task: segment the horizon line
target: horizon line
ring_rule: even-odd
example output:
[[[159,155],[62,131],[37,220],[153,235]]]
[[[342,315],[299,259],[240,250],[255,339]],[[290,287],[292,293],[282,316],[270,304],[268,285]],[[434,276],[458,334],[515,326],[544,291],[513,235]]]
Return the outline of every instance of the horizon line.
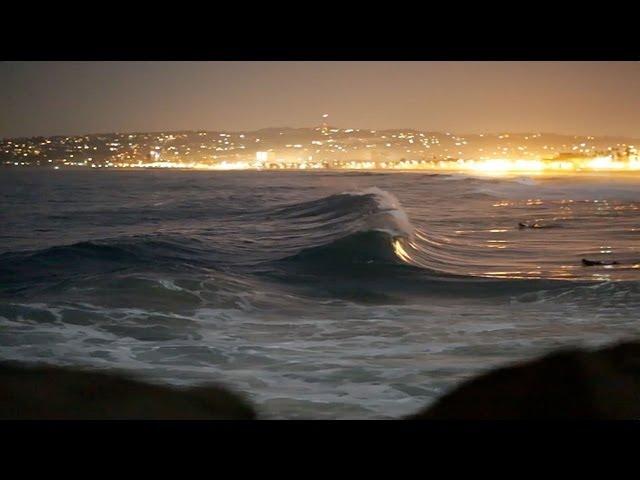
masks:
[[[12,137],[6,136],[1,137],[0,141],[9,141],[22,139],[66,137],[76,137],[108,135],[176,133],[251,133],[266,130],[284,129],[295,130],[314,130],[322,127],[317,125],[315,126],[302,126],[298,127],[286,126],[270,126],[253,129],[222,129],[218,130],[200,129],[185,129],[145,130],[122,131],[82,133],[66,133],[47,135],[33,135],[29,136],[25,135]],[[524,131],[512,131],[504,130],[496,131],[459,133],[454,131],[434,130],[423,130],[413,127],[374,128],[352,127],[340,127],[333,125],[326,125],[326,128],[345,130],[349,129],[361,131],[377,132],[398,131],[412,131],[416,132],[446,135],[465,136],[496,135],[525,135],[529,134],[583,137],[617,138],[632,139],[640,139],[640,132],[637,136],[621,134],[564,133],[549,131],[546,132],[538,130]]]

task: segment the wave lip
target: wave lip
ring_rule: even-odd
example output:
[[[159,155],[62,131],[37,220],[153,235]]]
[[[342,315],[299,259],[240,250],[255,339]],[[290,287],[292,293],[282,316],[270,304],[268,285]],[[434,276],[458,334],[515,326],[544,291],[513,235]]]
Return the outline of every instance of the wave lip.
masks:
[[[348,193],[348,195],[361,196],[366,196],[374,201],[377,208],[376,214],[369,218],[370,227],[375,230],[386,231],[391,235],[403,237],[409,237],[413,234],[414,228],[397,198],[389,192],[382,190],[377,187],[372,187],[359,192]]]
[[[345,192],[306,202],[280,207],[273,212],[274,216],[297,221],[316,221],[318,228],[322,228],[322,223],[331,220],[342,220],[343,228],[350,233],[357,231],[379,230],[388,231],[391,235],[402,236],[410,236],[413,231],[413,227],[397,198],[390,193],[374,186],[363,190],[351,192]]]

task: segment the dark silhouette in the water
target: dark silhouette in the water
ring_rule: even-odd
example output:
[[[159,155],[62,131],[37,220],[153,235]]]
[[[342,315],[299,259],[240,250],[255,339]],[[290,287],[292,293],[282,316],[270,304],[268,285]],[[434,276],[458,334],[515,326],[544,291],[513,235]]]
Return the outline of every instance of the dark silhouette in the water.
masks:
[[[49,366],[30,367],[12,364],[0,364],[0,419],[86,420],[93,419],[217,419],[221,420],[232,419],[248,420],[257,417],[253,407],[240,396],[219,386],[206,386],[184,389],[144,383],[119,374]]]
[[[595,420],[640,419],[640,342],[630,342],[596,351],[573,350],[550,354],[542,358],[513,366],[497,369],[468,381],[439,399],[435,404],[407,418],[410,419],[464,419],[468,420],[537,419],[586,419]]]
[[[560,227],[560,225],[552,224],[541,224],[537,222],[531,223],[527,223],[519,222],[518,225],[519,229],[541,229],[556,228]]]
[[[584,266],[588,266],[609,265],[619,265],[619,261],[613,261],[605,260],[601,261],[595,260],[589,260],[585,258],[582,259],[582,263]]]

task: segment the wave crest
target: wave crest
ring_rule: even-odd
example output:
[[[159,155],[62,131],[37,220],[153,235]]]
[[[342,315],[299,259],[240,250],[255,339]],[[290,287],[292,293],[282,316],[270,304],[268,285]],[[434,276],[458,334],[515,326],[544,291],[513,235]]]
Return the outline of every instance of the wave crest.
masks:
[[[356,191],[344,192],[308,202],[284,207],[278,210],[278,214],[301,221],[315,222],[318,231],[324,234],[317,237],[317,241],[310,240],[311,245],[305,245],[298,252],[283,259],[289,261],[333,264],[356,263],[401,263],[404,259],[397,254],[397,242],[410,238],[413,234],[414,228],[397,198],[393,194],[376,187]],[[324,235],[329,220],[335,225],[335,233],[328,237]]]
[[[363,190],[346,192],[332,195],[315,200],[281,207],[274,212],[276,216],[281,218],[321,222],[331,220],[342,220],[349,232],[376,230],[385,231],[394,236],[410,236],[413,231],[413,227],[400,203],[396,197],[390,193],[374,186]]]

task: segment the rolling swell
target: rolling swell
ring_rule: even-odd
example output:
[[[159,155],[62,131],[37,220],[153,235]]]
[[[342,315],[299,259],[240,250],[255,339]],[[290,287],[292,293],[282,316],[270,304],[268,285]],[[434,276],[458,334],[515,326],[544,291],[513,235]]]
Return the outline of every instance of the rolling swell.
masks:
[[[272,209],[251,220],[241,219],[236,236],[227,233],[221,238],[220,229],[209,225],[198,231],[183,231],[170,234],[162,233],[143,235],[132,235],[84,241],[37,250],[9,252],[0,255],[0,279],[5,286],[18,283],[24,285],[35,282],[58,281],[83,275],[100,274],[126,270],[136,272],[156,270],[173,271],[191,267],[217,268],[223,265],[233,270],[243,271],[265,261],[278,261],[358,263],[365,262],[399,263],[392,246],[394,239],[408,237],[413,229],[394,196],[373,187],[361,192],[339,194],[316,200]],[[254,224],[259,224],[265,234],[256,239]]]
[[[314,225],[316,235],[311,233],[308,244],[304,245],[295,253],[278,260],[280,262],[321,264],[326,267],[356,264],[403,264],[402,258],[397,255],[394,245],[412,235],[413,227],[397,199],[386,191],[374,187],[361,191],[336,194],[321,199],[288,206],[278,209],[276,213],[296,222]],[[329,222],[335,232],[329,238],[325,235]]]
[[[265,275],[273,280],[290,285],[300,281],[299,273],[310,286],[321,277],[332,278],[331,282],[347,284],[368,290],[411,291],[420,294],[427,288],[450,288],[452,284],[472,283],[503,284],[521,288],[524,281],[529,288],[539,288],[544,280],[491,279],[473,273],[469,266],[477,255],[477,246],[457,242],[429,230],[414,227],[397,198],[385,190],[373,187],[357,191],[335,194],[314,200],[256,210],[218,224],[206,224],[199,228],[166,233],[120,236],[56,246],[34,251],[11,252],[0,255],[0,292],[11,294],[28,289],[45,287],[63,282],[86,285],[89,277],[101,280],[113,274],[142,275],[152,273],[168,279],[177,276],[193,278],[216,271],[248,278]]]
[[[183,237],[141,235],[79,242],[68,245],[62,245],[34,251],[9,252],[0,255],[0,291],[15,292],[25,288],[41,286],[69,280],[81,281],[86,276],[105,275],[116,272],[135,271],[171,271],[186,265],[203,265],[214,261],[216,252],[194,238],[187,239]]]
[[[308,202],[282,207],[275,212],[298,226],[312,226],[304,241],[294,253],[278,259],[277,263],[293,263],[299,266],[306,264],[315,269],[352,269],[357,266],[381,267],[404,267],[405,271],[422,272],[432,276],[455,277],[468,277],[460,267],[466,262],[467,251],[439,236],[414,227],[397,198],[387,191],[373,187],[358,191],[338,194]],[[327,235],[328,226],[333,227],[333,235]]]

